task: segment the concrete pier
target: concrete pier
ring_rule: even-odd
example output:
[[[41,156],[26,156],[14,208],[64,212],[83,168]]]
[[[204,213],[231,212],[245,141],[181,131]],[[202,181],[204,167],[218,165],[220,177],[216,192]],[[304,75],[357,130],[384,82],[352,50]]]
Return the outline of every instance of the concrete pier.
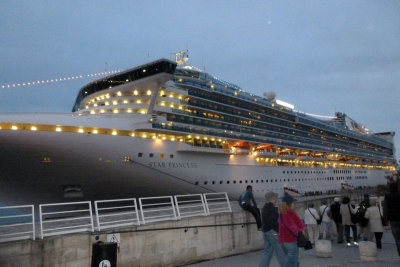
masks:
[[[231,201],[232,213],[225,213],[208,216],[195,217],[174,221],[142,225],[128,228],[119,228],[105,232],[72,234],[49,237],[33,241],[29,240],[14,242],[0,243],[0,267],[19,266],[57,266],[61,267],[68,266],[90,266],[92,253],[92,244],[96,242],[96,236],[100,241],[107,242],[112,234],[117,234],[119,241],[119,252],[117,256],[118,266],[177,266],[212,260],[257,251],[257,261],[259,260],[263,246],[263,235],[256,227],[253,216],[248,212],[241,210],[236,201]],[[323,198],[300,201],[295,205],[297,211],[301,218],[304,213],[304,208],[308,202],[313,201],[317,207]],[[314,251],[302,251],[302,257],[309,257],[316,258]],[[335,245],[332,249],[332,260],[336,257]],[[226,266],[242,266],[237,262]],[[259,207],[263,206],[264,202],[258,201]],[[256,266],[254,260],[249,266]],[[356,256],[359,257],[357,248]]]

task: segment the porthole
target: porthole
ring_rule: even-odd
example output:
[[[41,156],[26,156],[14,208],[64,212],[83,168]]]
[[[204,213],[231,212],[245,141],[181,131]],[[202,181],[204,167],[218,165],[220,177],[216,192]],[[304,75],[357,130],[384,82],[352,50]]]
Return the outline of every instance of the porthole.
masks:
[[[173,158],[175,156],[172,154],[170,154],[170,158]]]
[[[212,181],[212,184],[215,184],[215,181]]]
[[[208,182],[206,181],[204,181],[204,185],[207,185]]]
[[[164,154],[162,154],[164,153],[160,154],[160,158],[163,159],[164,158]]]
[[[195,185],[198,185],[200,183],[197,181],[196,180]]]
[[[139,154],[138,152],[138,157],[142,157],[143,155],[144,154],[140,152]]]
[[[240,180],[239,183],[242,184],[242,180]]]
[[[236,184],[236,180],[234,180],[233,183]]]
[[[227,181],[227,184],[230,184],[230,181]]]
[[[152,153],[150,153],[149,156],[151,158],[155,155]]]
[[[224,182],[222,181],[218,182],[221,184]]]

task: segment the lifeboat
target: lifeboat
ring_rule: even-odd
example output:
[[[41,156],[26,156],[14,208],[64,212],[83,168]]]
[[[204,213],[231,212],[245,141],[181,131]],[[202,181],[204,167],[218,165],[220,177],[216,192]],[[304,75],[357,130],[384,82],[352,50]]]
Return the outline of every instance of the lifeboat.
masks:
[[[242,141],[237,141],[231,144],[230,145],[230,149],[232,153],[237,154],[249,154],[250,152],[250,146],[248,142]]]
[[[310,155],[308,154],[300,154],[302,155],[298,155],[298,159],[304,161],[310,161],[315,159]]]
[[[297,154],[294,152],[281,152],[280,154],[279,152],[279,157],[286,159],[295,159],[297,158]]]
[[[257,156],[266,157],[275,157],[276,155],[276,153],[272,145],[264,144],[265,145],[260,145],[255,148],[254,151],[255,152]]]

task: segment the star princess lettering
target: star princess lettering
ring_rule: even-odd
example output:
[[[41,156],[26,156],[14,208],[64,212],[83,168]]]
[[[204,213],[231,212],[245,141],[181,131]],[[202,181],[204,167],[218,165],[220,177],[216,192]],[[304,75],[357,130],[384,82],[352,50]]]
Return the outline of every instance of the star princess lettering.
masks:
[[[149,167],[156,168],[197,168],[198,164],[194,162],[149,162]]]

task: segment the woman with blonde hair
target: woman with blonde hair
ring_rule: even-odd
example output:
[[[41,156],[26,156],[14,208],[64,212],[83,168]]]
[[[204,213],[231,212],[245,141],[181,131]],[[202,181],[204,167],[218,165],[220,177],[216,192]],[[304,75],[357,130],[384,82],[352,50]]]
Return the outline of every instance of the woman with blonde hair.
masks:
[[[290,195],[286,194],[282,199],[280,211],[279,224],[279,243],[281,243],[287,257],[286,267],[298,266],[300,264],[298,263],[299,249],[297,244],[296,235],[301,232],[305,229],[305,225],[294,210],[294,203],[296,200]]]

